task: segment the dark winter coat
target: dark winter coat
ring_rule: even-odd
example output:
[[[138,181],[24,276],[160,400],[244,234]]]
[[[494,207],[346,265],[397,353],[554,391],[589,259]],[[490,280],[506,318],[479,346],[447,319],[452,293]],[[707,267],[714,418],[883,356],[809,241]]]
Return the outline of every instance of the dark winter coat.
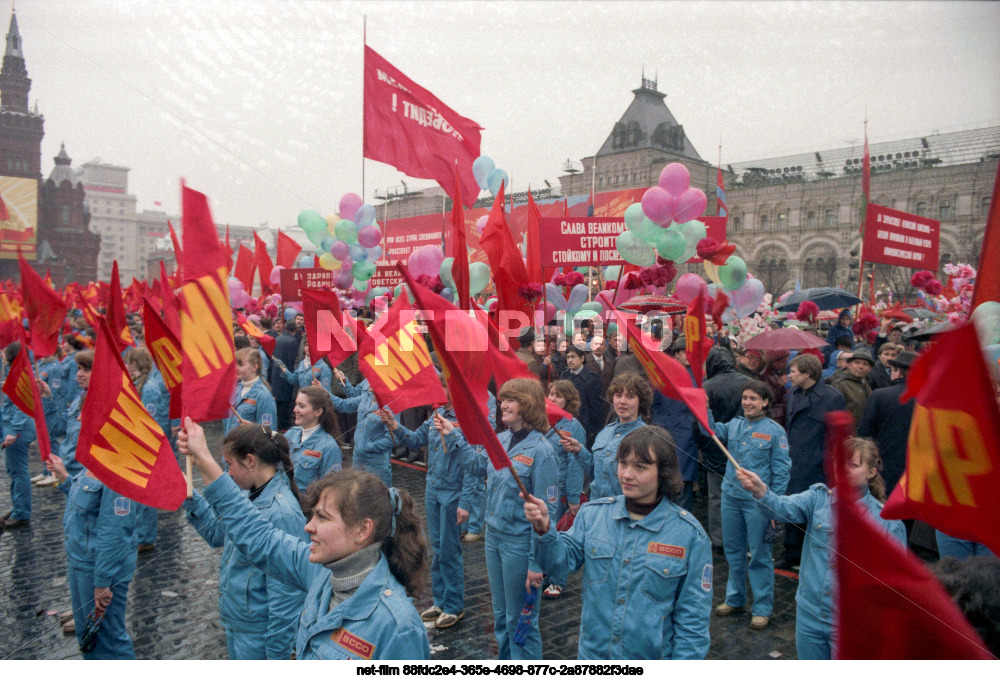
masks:
[[[717,423],[726,423],[742,413],[742,390],[751,379],[736,371],[734,358],[730,350],[717,346],[710,351],[706,361],[706,379],[703,385],[708,397],[708,404]],[[722,452],[712,440],[706,437],[701,448],[703,461],[708,469],[721,475],[725,474],[727,460]]]
[[[793,387],[788,396],[786,416],[786,429],[788,433],[789,451],[792,462],[790,479],[786,493],[790,495],[807,490],[813,483],[827,483],[824,470],[825,432],[824,418],[827,413],[845,409],[845,402],[841,392],[821,382],[804,391],[797,387]]]
[[[687,406],[680,401],[668,398],[658,391],[654,391],[649,424],[663,427],[670,433],[676,446],[680,471],[684,481],[693,481],[697,478],[699,449],[698,442],[701,437],[695,437],[699,427]],[[691,381],[690,386],[696,386],[693,375],[688,367],[689,376]]]
[[[581,402],[577,417],[587,433],[588,439],[587,443],[588,447],[593,443],[593,439],[603,427],[602,411],[603,397],[600,378],[584,366],[578,375],[567,368],[562,374],[560,378],[571,381],[579,393]]]
[[[294,334],[286,329],[276,340],[273,356],[285,364],[289,370],[294,370],[296,366],[296,360],[300,343]],[[280,379],[280,367],[272,361],[272,367],[270,383],[275,401],[292,401],[295,397],[296,386],[283,379]]]
[[[884,465],[882,475],[886,483],[887,493],[891,493],[905,469],[907,444],[915,400],[911,399],[902,404],[898,401],[905,388],[905,378],[897,378],[889,387],[875,390],[867,402],[858,427],[858,435],[875,439]]]

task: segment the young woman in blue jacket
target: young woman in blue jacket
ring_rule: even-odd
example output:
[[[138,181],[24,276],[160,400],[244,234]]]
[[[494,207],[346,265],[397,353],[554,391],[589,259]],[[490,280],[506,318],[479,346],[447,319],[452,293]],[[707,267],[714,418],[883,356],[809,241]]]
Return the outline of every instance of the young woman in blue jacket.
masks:
[[[367,379],[356,385],[351,385],[339,370],[335,374],[343,383],[346,399],[330,394],[331,401],[336,411],[342,413],[357,413],[357,424],[353,433],[352,467],[373,473],[378,477],[390,488],[392,484],[392,474],[390,456],[396,445],[385,424],[378,414],[379,407]],[[390,407],[386,406],[385,410],[391,411]]]
[[[759,511],[767,518],[786,523],[807,524],[796,596],[796,644],[798,660],[829,660],[834,643],[833,622],[835,618],[833,590],[836,586],[836,575],[831,566],[831,543],[835,532],[833,502],[837,501],[836,491],[821,483],[814,484],[806,491],[788,496],[779,496],[753,471],[746,469],[736,472],[739,482],[758,502]],[[880,473],[882,464],[876,444],[869,439],[851,438],[845,443],[851,455],[847,470],[847,481],[859,494],[858,502],[865,507],[873,521],[905,547],[906,541],[905,527],[901,521],[881,519],[880,514],[885,498],[885,485]]]
[[[4,528],[11,528],[25,525],[30,521],[32,505],[31,493],[32,489],[29,470],[29,446],[37,438],[34,419],[26,415],[4,394],[0,412],[3,439],[0,445],[3,449],[6,471],[9,477],[12,508],[9,514],[0,518],[0,524]],[[3,354],[7,370],[22,349],[18,342],[13,342],[4,349]]]
[[[223,547],[219,578],[219,613],[226,635],[229,658],[241,660],[289,659],[294,651],[294,640],[305,592],[268,575],[253,563],[226,534],[222,524],[204,497],[196,493],[185,501],[184,506],[188,520],[211,547]],[[258,424],[241,424],[227,434],[223,441],[223,455],[228,465],[228,474],[262,519],[275,528],[306,544],[305,522],[289,456],[288,442],[279,434]]]
[[[324,358],[315,364],[311,363],[307,341],[303,339],[301,350],[303,357],[294,371],[279,362],[279,367],[281,371],[281,377],[288,383],[301,389],[313,385],[315,380],[325,389],[329,391],[331,387],[333,372],[328,360]]]
[[[698,521],[687,511],[673,503],[683,487],[675,446],[668,432],[657,426],[644,426],[628,434],[617,448],[617,476],[623,491],[621,495],[596,499],[582,506],[570,530],[558,534],[543,502],[532,495],[522,504],[525,517],[541,537],[535,543],[535,557],[546,572],[575,572],[583,568],[582,612],[577,657],[582,660],[663,659],[703,659],[708,652],[712,593],[712,560],[710,540]]]
[[[296,397],[293,412],[295,425],[284,434],[291,448],[291,460],[293,465],[297,484],[304,490],[313,482],[332,471],[342,471],[342,452],[336,438],[340,435],[337,418],[327,389],[317,386],[307,386],[300,389]]]
[[[376,476],[353,468],[325,476],[310,487],[306,504],[311,510],[311,518],[304,528],[311,541],[307,544],[268,523],[253,507],[230,476],[224,474],[209,451],[202,428],[188,418],[178,437],[180,451],[193,457],[205,484],[203,495],[239,552],[266,574],[307,593],[296,633],[295,650],[297,659],[391,660],[426,660],[431,657],[427,633],[410,597],[418,591],[426,579],[426,544],[408,492],[386,487]]]
[[[231,414],[224,422],[224,432],[227,433],[239,424],[241,419],[253,423],[261,424],[267,427],[276,427],[276,407],[275,400],[262,377],[262,364],[259,351],[246,347],[235,352],[236,371],[238,381],[231,400],[231,404],[238,414]]]

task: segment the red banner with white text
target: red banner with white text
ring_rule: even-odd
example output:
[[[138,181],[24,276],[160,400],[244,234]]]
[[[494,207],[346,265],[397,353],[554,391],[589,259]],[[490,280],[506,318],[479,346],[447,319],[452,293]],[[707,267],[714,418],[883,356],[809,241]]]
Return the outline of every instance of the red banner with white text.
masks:
[[[863,261],[936,271],[938,267],[940,228],[940,222],[932,219],[910,214],[879,205],[869,204],[867,208],[865,231],[862,256]]]

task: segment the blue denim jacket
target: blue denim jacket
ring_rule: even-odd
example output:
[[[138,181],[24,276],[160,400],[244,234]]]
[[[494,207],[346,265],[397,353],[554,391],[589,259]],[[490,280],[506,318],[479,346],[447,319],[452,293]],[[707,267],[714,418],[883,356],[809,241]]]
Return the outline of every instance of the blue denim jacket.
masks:
[[[740,415],[726,423],[711,422],[717,436],[741,466],[757,474],[767,486],[779,495],[783,495],[788,484],[791,465],[787,437],[784,429],[774,421],[765,417],[751,421]],[[733,463],[728,461],[722,488],[722,493],[735,497],[749,497],[738,481]]]
[[[251,560],[238,550],[232,540],[227,539],[222,525],[205,499],[197,492],[194,497],[185,500],[184,505],[188,520],[211,547],[223,547],[220,564],[219,583],[219,612],[221,621],[228,629],[239,632],[259,633],[263,639],[266,659],[289,659],[294,649],[294,641],[299,615],[303,606],[304,592],[267,575],[252,564]],[[291,490],[286,476],[279,471],[252,503],[262,518],[275,527],[306,544],[308,540],[304,530],[306,520]],[[245,496],[249,491],[240,491]]]
[[[79,385],[76,380],[78,365],[75,359],[76,352],[72,352],[62,359],[61,364],[63,371],[59,393],[53,390],[54,397],[61,401],[63,408],[68,407],[78,395],[80,391]]]
[[[149,375],[143,387],[141,398],[142,404],[157,423],[163,430],[169,440],[171,436],[171,432],[169,412],[169,394],[160,372],[154,368]]]
[[[307,593],[296,636],[297,659],[361,659],[374,660],[393,659],[426,660],[430,658],[430,650],[425,627],[405,589],[391,573],[384,555],[351,597],[330,611],[329,605],[332,594],[330,571],[322,565],[309,562],[310,546],[270,525],[256,512],[252,511],[250,503],[228,475],[223,475],[204,489],[204,497],[220,519],[227,534],[242,554],[248,556],[254,565],[272,577]]]
[[[277,427],[276,404],[272,395],[265,386],[263,380],[259,378],[241,399],[242,383],[238,381],[230,402],[240,416],[245,420],[272,428]],[[240,423],[236,416],[231,413],[226,419],[224,425],[224,432],[227,433]]]
[[[301,389],[307,387],[311,386],[314,379],[318,380],[323,388],[330,392],[332,381],[333,373],[326,361],[321,361],[314,366],[306,356],[299,364],[295,371],[282,371],[281,376],[285,381]]]
[[[302,427],[295,426],[284,434],[290,445],[291,461],[294,468],[294,481],[302,493],[311,483],[332,471],[341,471],[343,459],[342,452],[334,437],[320,427],[316,428],[306,440],[302,441]]]
[[[582,506],[570,530],[559,534],[552,525],[536,546],[537,561],[546,573],[576,572],[583,566],[583,603],[578,651],[578,659],[702,659],[708,654],[712,595],[712,559],[710,542],[700,523],[689,513],[664,498],[651,513],[636,522],[627,513],[624,496],[596,499]]]
[[[561,438],[556,430],[567,431],[573,439],[585,443],[586,439],[586,434],[582,424],[575,417],[571,419],[562,418],[545,436],[551,445],[558,463],[560,484],[560,500],[565,497],[570,504],[579,504],[584,484],[584,472],[579,460],[578,454],[567,453],[562,447]]]
[[[388,457],[395,445],[390,437],[388,429],[375,412],[379,407],[366,379],[357,385],[349,387],[345,385],[345,392],[349,397],[343,398],[331,394],[331,400],[335,410],[344,413],[356,412],[358,417],[354,433],[353,452],[354,459],[363,464],[375,466],[388,464]],[[385,409],[392,412],[391,407]]]
[[[823,484],[817,483],[805,491],[789,496],[780,496],[769,490],[767,495],[760,500],[758,505],[768,518],[787,523],[807,523],[807,530],[803,545],[796,600],[799,607],[815,618],[832,625],[834,613],[833,606],[836,578],[831,566],[830,548],[834,536],[833,491]],[[905,547],[906,543],[905,527],[901,521],[882,519],[879,515],[883,505],[865,489],[865,494],[857,501],[864,504],[873,520],[884,529],[885,533],[894,538]]]
[[[591,488],[591,498],[612,497],[621,494],[622,490],[617,477],[617,463],[615,459],[619,445],[625,436],[639,427],[645,426],[645,422],[640,417],[633,421],[624,424],[619,421],[611,422],[599,432],[595,439],[592,451],[583,447],[577,455],[578,462],[592,479]]]

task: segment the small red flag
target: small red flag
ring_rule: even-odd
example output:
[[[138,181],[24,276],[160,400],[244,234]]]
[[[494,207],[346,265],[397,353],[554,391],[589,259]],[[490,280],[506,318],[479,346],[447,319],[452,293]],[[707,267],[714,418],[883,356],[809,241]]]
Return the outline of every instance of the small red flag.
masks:
[[[504,188],[503,183],[495,199],[480,241],[480,246],[488,256],[498,298],[498,309],[525,313],[529,318],[533,306],[519,295],[520,287],[529,282],[528,275],[520,253],[506,220],[504,210]]]
[[[539,225],[540,213],[529,188],[528,194],[527,217],[527,240],[526,247],[527,275],[530,282],[545,285],[541,260],[540,229]]]
[[[311,363],[316,363],[324,357],[328,358],[332,366],[337,366],[358,349],[356,336],[358,323],[352,316],[342,314],[339,298],[334,290],[316,290],[302,288],[301,293],[306,334]]]
[[[1000,301],[1000,203],[1000,168],[998,168],[989,209],[989,213],[982,242],[977,274],[971,303],[969,309],[974,310],[980,303],[988,301]]]
[[[279,230],[277,240],[277,250],[276,254],[277,264],[286,268],[294,268],[296,259],[303,248],[293,239]]]
[[[11,365],[2,389],[3,393],[10,398],[12,403],[26,415],[34,419],[39,452],[42,460],[48,460],[51,454],[51,446],[40,394],[28,355],[27,342],[21,328],[20,339],[21,348]]]
[[[461,184],[458,180],[457,165],[455,169],[456,177],[455,184],[456,192],[453,198],[452,223],[452,249],[451,256],[453,257],[452,276],[457,292],[457,301],[459,307],[466,310],[471,309],[468,253],[466,229],[462,199]]]
[[[1000,413],[974,325],[969,323],[957,329],[936,335],[932,347],[921,355],[909,370],[905,390],[900,400],[916,399],[907,445],[907,467],[882,512],[883,517],[893,519],[919,519],[954,537],[984,544],[1000,555],[1000,495],[995,491],[1000,484]]]
[[[163,319],[167,326],[175,336],[179,337],[181,332],[180,321],[180,303],[166,274],[165,267],[161,259],[160,266],[160,284],[162,305],[163,311]]]
[[[109,301],[105,316],[116,338],[119,351],[123,351],[130,347],[136,346],[127,322],[120,283],[117,259],[112,264],[111,283]]]
[[[276,343],[276,339],[266,334],[252,322],[241,312],[237,311],[236,318],[239,325],[248,335],[253,337],[264,350],[268,356],[272,356]]]
[[[0,194],[0,221],[7,221],[11,218],[6,203]]]
[[[92,376],[80,419],[82,424],[75,458],[108,487],[120,494],[148,506],[173,511],[180,507],[186,496],[186,483],[164,432],[144,407],[117,348],[117,341],[106,321],[100,320]]]
[[[713,343],[711,338],[707,336],[704,310],[705,304],[704,292],[700,292],[689,307],[684,321],[685,344],[685,352],[697,386],[701,387],[703,383],[705,361]]]
[[[60,295],[45,283],[38,274],[18,252],[18,261],[21,277],[21,291],[24,304],[24,314],[28,321],[31,334],[31,348],[37,358],[49,356],[57,353],[59,347],[58,338],[67,309]]]
[[[937,580],[916,557],[910,554],[867,516],[862,504],[857,502],[857,491],[845,482],[848,453],[845,443],[853,428],[853,418],[844,410],[826,415],[827,455],[837,470],[836,498],[833,503],[836,549],[831,548],[833,568],[837,577],[836,601],[838,640],[834,652],[835,659],[993,659],[982,641]]]
[[[240,244],[235,265],[233,271],[233,277],[242,282],[248,294],[251,294],[253,286],[253,280],[256,267],[253,252],[248,249],[244,245]]]
[[[0,292],[0,346],[4,346],[18,340],[20,331],[22,327],[20,313],[16,311],[6,292]]]
[[[183,371],[182,364],[182,350],[180,342],[176,335],[160,317],[153,308],[149,300],[144,298],[143,321],[146,338],[146,344],[159,370],[170,395],[169,404],[169,415],[171,419],[179,419],[182,414],[182,392],[181,388]]]
[[[255,263],[260,275],[261,288],[262,293],[266,293],[272,289],[272,285],[270,281],[273,265],[272,261],[267,251],[266,245],[256,232],[254,234],[255,247],[254,254]]]
[[[168,226],[175,254],[176,266],[174,276],[175,282],[179,283],[183,278],[183,254],[178,237],[171,222],[168,219]]]

